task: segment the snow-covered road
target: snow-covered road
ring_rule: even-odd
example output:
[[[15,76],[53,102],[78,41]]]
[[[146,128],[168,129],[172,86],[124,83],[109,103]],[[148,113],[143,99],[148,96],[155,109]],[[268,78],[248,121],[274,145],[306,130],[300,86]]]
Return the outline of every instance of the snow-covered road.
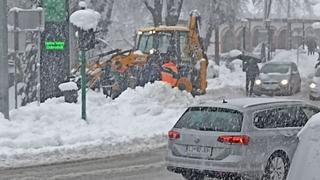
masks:
[[[165,147],[161,147],[150,151],[124,155],[120,155],[103,159],[96,159],[79,161],[60,164],[22,168],[6,170],[0,170],[1,180],[24,179],[41,180],[45,179],[50,180],[89,180],[106,180],[104,179],[113,180],[164,180],[162,179],[171,180],[182,180],[181,176],[166,171],[164,163]]]

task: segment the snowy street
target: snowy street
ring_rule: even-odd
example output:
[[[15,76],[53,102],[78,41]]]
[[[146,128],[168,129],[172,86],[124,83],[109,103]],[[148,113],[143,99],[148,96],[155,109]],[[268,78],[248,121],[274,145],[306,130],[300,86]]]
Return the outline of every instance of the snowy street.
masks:
[[[34,180],[49,179],[63,180],[67,179],[74,180],[83,180],[87,179],[94,180],[101,180],[105,179],[112,180],[141,180],[145,179],[152,180],[160,180],[164,179],[169,180],[181,180],[182,177],[166,171],[163,160],[165,152],[165,147],[161,147],[150,151],[138,153],[137,154],[121,155],[103,159],[83,160],[83,161],[59,164],[44,166],[40,166],[7,170],[0,170],[1,178],[2,180],[21,179],[30,179]]]

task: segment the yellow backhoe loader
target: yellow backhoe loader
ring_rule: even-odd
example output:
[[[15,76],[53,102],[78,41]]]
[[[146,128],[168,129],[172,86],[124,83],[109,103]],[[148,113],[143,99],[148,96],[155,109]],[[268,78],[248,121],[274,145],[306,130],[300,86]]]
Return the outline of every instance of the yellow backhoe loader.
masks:
[[[139,29],[137,33],[137,38],[136,47],[132,50],[123,51],[115,50],[99,56],[112,55],[110,59],[97,61],[87,65],[87,76],[89,77],[88,86],[91,88],[100,87],[102,86],[104,94],[108,97],[115,98],[121,94],[125,90],[129,87],[133,88],[137,86],[144,86],[146,83],[161,80],[161,73],[163,69],[162,65],[169,60],[175,63],[178,71],[175,77],[177,80],[175,86],[181,90],[185,90],[195,95],[205,94],[207,85],[206,77],[208,62],[207,58],[201,46],[201,39],[199,33],[200,14],[196,11],[191,11],[188,27],[180,26],[163,26],[144,28]]]

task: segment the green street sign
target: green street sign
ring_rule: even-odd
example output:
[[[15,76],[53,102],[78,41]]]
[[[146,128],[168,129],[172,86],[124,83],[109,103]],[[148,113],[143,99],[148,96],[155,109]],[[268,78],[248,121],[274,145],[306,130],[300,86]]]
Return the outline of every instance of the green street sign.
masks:
[[[60,41],[46,41],[45,44],[45,49],[48,50],[64,50],[65,44],[64,42]]]
[[[65,9],[66,4],[66,0],[42,0],[42,4],[44,9],[45,9],[45,21],[48,22],[62,22],[66,20],[66,7]]]

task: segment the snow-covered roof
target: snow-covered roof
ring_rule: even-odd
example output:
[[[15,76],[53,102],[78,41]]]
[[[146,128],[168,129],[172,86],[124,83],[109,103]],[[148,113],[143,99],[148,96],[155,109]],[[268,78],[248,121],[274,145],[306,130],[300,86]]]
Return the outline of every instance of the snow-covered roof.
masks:
[[[274,103],[296,103],[303,102],[302,100],[290,99],[269,98],[252,98],[248,97],[246,98],[242,98],[228,99],[224,100],[225,102],[222,101],[216,102],[212,104],[201,104],[201,106],[213,106],[229,108],[231,107],[236,109],[239,110],[259,105],[266,105]]]

